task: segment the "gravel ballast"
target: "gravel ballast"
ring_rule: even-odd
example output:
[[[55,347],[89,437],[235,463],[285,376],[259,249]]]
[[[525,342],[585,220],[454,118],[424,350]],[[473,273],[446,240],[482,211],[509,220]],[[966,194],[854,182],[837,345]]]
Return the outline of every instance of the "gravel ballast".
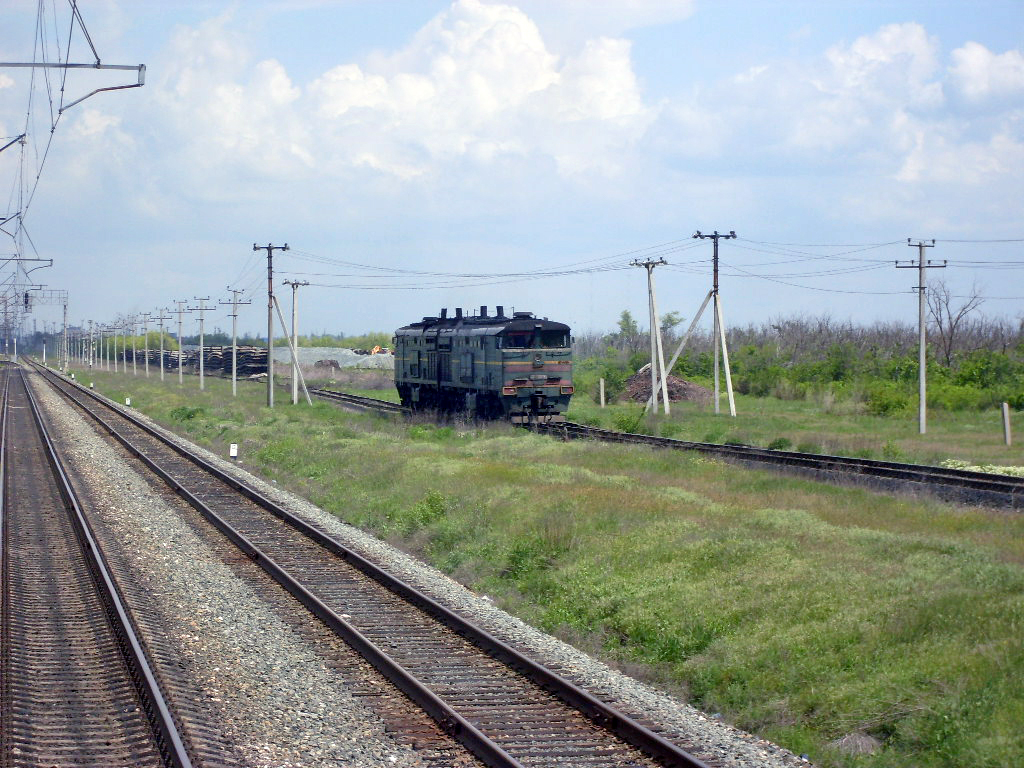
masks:
[[[182,615],[197,623],[196,631],[182,643],[186,651],[192,642],[219,649],[228,657],[255,656],[251,664],[229,672],[222,668],[208,673],[220,691],[242,683],[254,692],[245,702],[221,702],[239,734],[262,723],[267,741],[247,748],[262,760],[254,765],[305,766],[334,765],[420,765],[414,752],[402,749],[362,719],[367,711],[332,678],[329,668],[244,584],[235,584],[230,598],[211,605],[209,611],[197,611],[188,605],[211,598],[203,584],[229,584],[235,577],[188,525],[178,519],[135,471],[128,468],[77,412],[39,386],[55,424],[68,436],[69,453],[80,465],[92,465],[98,484],[119,489],[110,495],[111,507],[118,509],[120,533],[138,549],[139,560],[180,596]],[[132,411],[174,442],[189,448],[340,541],[499,637],[634,716],[641,717],[711,765],[777,768],[808,765],[807,761],[775,745],[734,728],[600,662],[565,643],[525,624],[430,566],[349,525],[307,501],[249,474],[241,467],[191,443]],[[292,732],[296,738],[332,751],[323,761],[310,761],[304,749],[293,757],[285,757]],[[279,696],[293,703],[285,714]],[[269,696],[266,680],[276,681]],[[256,642],[261,651],[250,654]]]
[[[424,766],[418,755],[386,734],[384,721],[359,701],[321,655],[224,562],[222,556],[182,518],[183,511],[158,494],[80,414],[34,376],[35,387],[63,453],[88,486],[90,508],[107,534],[120,544],[119,552],[137,570],[156,606],[168,622],[170,638],[219,716],[219,724],[249,765],[261,768],[317,768],[331,766]],[[322,644],[339,642],[324,630]]]

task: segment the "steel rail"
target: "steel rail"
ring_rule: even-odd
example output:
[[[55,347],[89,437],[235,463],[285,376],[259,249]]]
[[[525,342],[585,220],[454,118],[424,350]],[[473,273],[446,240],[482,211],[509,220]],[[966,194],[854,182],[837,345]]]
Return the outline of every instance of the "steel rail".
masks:
[[[26,380],[25,386],[32,412],[61,495],[64,499],[83,544],[83,551],[97,577],[96,582],[110,608],[110,619],[115,631],[122,639],[122,646],[130,668],[135,671],[136,683],[149,711],[150,719],[159,735],[166,761],[175,768],[192,768],[193,764],[169,706],[163,694],[155,672],[149,662],[142,643],[135,630],[127,609],[122,600],[113,576],[71,483],[63,462],[51,438],[37,400]],[[17,373],[24,378],[24,373],[19,369]]]
[[[923,487],[940,488],[960,493],[973,492],[1015,508],[1024,506],[1024,478],[965,470],[851,457],[774,450],[752,446],[696,442],[609,430],[568,422],[557,424],[538,424],[526,425],[534,431],[569,438],[645,445],[678,450],[690,450],[741,462],[773,465],[814,472],[827,472],[859,478],[919,483]]]
[[[586,716],[597,725],[673,768],[708,768],[702,761],[504,642],[286,510],[253,488],[164,436],[147,424],[96,393],[47,369],[40,369],[52,379],[67,385],[113,411],[184,458],[203,469],[405,600],[413,604]],[[521,765],[402,668],[355,628],[324,604],[166,472],[114,428],[69,395],[63,393],[164,480],[171,487],[328,626],[363,654],[364,647],[371,655],[368,660],[435,720],[447,732],[462,743],[488,765],[503,768]]]
[[[412,411],[398,403],[362,396],[339,392],[318,388],[310,388],[309,393],[314,396],[352,406],[365,410],[372,410],[384,413],[395,413],[408,414]]]

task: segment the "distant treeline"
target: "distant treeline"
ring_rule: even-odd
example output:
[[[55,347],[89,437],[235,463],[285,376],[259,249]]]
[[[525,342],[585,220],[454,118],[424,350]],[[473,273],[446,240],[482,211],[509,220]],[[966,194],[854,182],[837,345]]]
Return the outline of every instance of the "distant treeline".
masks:
[[[888,322],[860,325],[827,317],[797,317],[771,320],[762,324],[728,329],[727,336],[734,387],[739,393],[793,399],[822,396],[859,401],[871,412],[881,414],[916,408],[918,372],[918,327],[908,323]],[[1005,400],[1017,409],[1024,409],[1024,318],[950,317],[934,319],[928,330],[928,398],[929,406],[951,410],[991,407]],[[641,332],[628,310],[621,315],[617,332],[575,336],[576,389],[596,393],[596,378],[606,378],[606,390],[612,398],[623,390],[626,379],[649,360],[649,332]],[[713,352],[710,329],[693,334],[672,372],[684,378],[706,382],[713,374]],[[662,323],[667,363],[681,338],[679,316],[668,315]]]

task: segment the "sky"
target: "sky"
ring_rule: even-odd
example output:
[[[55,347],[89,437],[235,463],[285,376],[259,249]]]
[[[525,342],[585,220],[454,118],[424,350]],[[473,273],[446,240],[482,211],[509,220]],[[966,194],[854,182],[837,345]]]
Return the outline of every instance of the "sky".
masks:
[[[512,307],[568,323],[576,332],[610,331],[625,308],[647,326],[646,272],[631,260],[665,259],[654,271],[659,311],[692,319],[711,285],[712,242],[693,233],[737,233],[720,244],[722,309],[727,325],[759,324],[778,317],[829,315],[840,320],[917,322],[916,271],[894,266],[919,255],[906,241],[936,241],[926,254],[957,298],[981,293],[987,316],[1024,317],[1024,0],[774,0],[247,0],[243,2],[78,0],[82,21],[103,64],[146,64],[145,86],[97,94],[59,114],[61,73],[52,69],[49,94],[41,70],[0,69],[0,146],[27,131],[26,141],[0,152],[0,191],[7,196],[0,253],[54,260],[26,277],[33,285],[69,291],[69,320],[101,323],[207,298],[206,328],[230,330],[229,288],[241,289],[240,331],[266,333],[266,257],[252,245],[290,245],[274,254],[275,291],[288,318],[293,293],[282,281],[309,281],[298,290],[300,332],[354,334],[395,328],[447,308]],[[63,0],[5,0],[0,9],[0,61],[91,61],[87,41]],[[72,70],[64,81],[64,105],[98,88],[135,82],[136,72]],[[59,319],[58,307],[35,306],[26,329]],[[198,312],[186,317],[186,333],[196,332]]]

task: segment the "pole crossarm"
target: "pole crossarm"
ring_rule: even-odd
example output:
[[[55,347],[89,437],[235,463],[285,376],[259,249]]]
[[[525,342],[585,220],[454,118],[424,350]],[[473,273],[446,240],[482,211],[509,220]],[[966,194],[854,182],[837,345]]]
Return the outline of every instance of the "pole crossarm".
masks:
[[[137,71],[138,79],[136,83],[132,84],[98,88],[79,98],[59,108],[58,114],[61,114],[68,109],[99,93],[104,92],[142,87],[145,83],[146,65],[119,65],[101,64],[98,59],[95,63],[24,62],[0,62],[0,68],[24,68],[61,69],[65,70],[78,69]]]

